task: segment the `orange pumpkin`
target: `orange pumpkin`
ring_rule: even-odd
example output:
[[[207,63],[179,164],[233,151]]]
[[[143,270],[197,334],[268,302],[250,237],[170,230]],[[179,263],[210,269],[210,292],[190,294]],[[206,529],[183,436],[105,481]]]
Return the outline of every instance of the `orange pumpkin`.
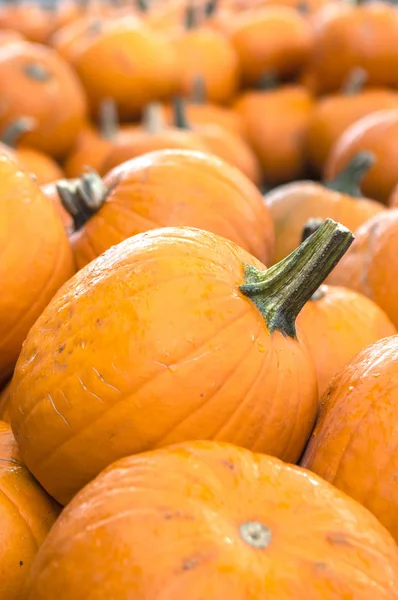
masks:
[[[398,467],[398,461],[395,449],[398,443],[396,424],[398,415],[398,388],[397,384],[398,336],[395,335],[382,340],[363,350],[346,369],[342,370],[332,382],[322,401],[321,414],[303,459],[302,464],[360,502],[376,515],[381,523],[387,528],[398,542],[398,520],[397,516],[398,496],[396,485],[396,474]]]
[[[64,156],[71,147],[77,134],[83,123],[86,110],[86,102],[81,85],[71,68],[52,50],[43,46],[26,42],[19,42],[0,47],[0,85],[2,101],[0,108],[0,129],[4,129],[20,117],[32,117],[36,125],[33,130],[25,133],[21,138],[21,143],[51,155],[57,158]]]
[[[398,93],[392,90],[380,88],[360,89],[358,90],[353,83],[347,87],[342,92],[327,96],[318,100],[309,123],[307,143],[307,150],[310,163],[316,173],[321,174],[332,148],[346,129],[362,118],[378,110],[398,108]]]
[[[265,179],[270,185],[275,185],[296,179],[304,175],[306,164],[305,154],[306,136],[314,104],[312,97],[304,87],[292,85],[274,89],[244,92],[235,103],[234,107],[243,120],[245,136],[259,158]]]
[[[398,183],[394,188],[389,198],[388,202],[388,206],[392,208],[397,208],[398,206]]]
[[[398,292],[398,272],[396,258],[398,251],[398,210],[387,210],[375,216],[360,227],[356,232],[356,240],[352,249],[347,256],[331,275],[330,282],[336,285],[341,285],[357,291],[367,296],[376,302],[386,313],[394,324],[398,328],[398,306],[396,300]]]
[[[389,197],[398,181],[398,173],[396,169],[396,161],[398,157],[398,143],[396,139],[398,135],[398,110],[385,110],[373,113],[359,120],[349,127],[336,142],[331,151],[325,167],[326,177],[331,178],[357,153],[364,150],[372,152],[376,158],[375,163],[364,178],[362,185],[364,194],[387,204]]]
[[[385,207],[376,201],[360,197],[360,190],[358,185],[362,180],[364,173],[373,165],[373,157],[367,153],[361,153],[355,157],[334,181],[322,184],[311,181],[300,181],[281,186],[269,192],[265,197],[265,202],[271,213],[275,228],[276,241],[275,250],[275,260],[279,261],[290,253],[300,242],[303,228],[309,219],[314,218],[324,219],[329,217],[339,221],[353,231],[373,216],[385,211]]]
[[[61,223],[37,184],[27,175],[19,170],[18,165],[4,156],[0,156],[0,179],[2,183],[0,194],[0,237],[2,245],[2,257],[0,269],[0,276],[3,291],[0,298],[0,384],[5,383],[11,374],[23,342],[30,328],[57,290],[74,272],[73,255]]]
[[[8,424],[0,421],[0,526],[1,530],[0,545],[0,598],[6,600],[20,600],[23,586],[36,553],[59,514],[59,508],[38,484],[21,461],[15,440]]]
[[[110,97],[114,99],[121,118],[126,119],[138,116],[145,105],[152,101],[166,99],[176,91],[178,79],[178,65],[177,56],[171,42],[133,17],[127,16],[102,23],[95,32],[80,39],[74,46],[71,61],[85,87],[92,111],[96,114],[101,102],[106,98]],[[101,65],[100,73],[97,65]]]
[[[188,228],[165,228],[132,237],[102,255],[72,278],[48,306],[28,334],[14,373],[11,390],[11,421],[22,455],[33,474],[53,497],[64,504],[85,484],[116,458],[190,439],[220,439],[295,462],[299,457],[315,420],[318,396],[315,368],[309,350],[296,331],[295,317],[352,241],[352,234],[332,221],[327,221],[289,258],[268,270],[250,254],[231,242],[207,232]],[[100,438],[110,443],[94,444]],[[49,335],[43,339],[43,327]]]
[[[203,79],[208,100],[215,103],[226,104],[232,100],[238,91],[240,80],[240,66],[238,56],[229,40],[223,33],[205,25],[199,27],[196,21],[196,7],[188,4],[188,11],[187,28],[173,39],[173,44],[178,57],[179,79],[178,90],[181,95],[191,96],[195,88],[195,81],[199,75]]]
[[[20,33],[12,29],[1,28],[0,31],[0,46],[7,44],[11,42],[22,41],[24,40],[24,36]]]
[[[95,173],[87,174],[79,186],[60,185],[60,190],[65,206],[74,217],[77,232],[70,237],[78,267],[82,267],[112,246],[133,235],[156,227],[186,225],[212,231],[237,243],[267,264],[273,257],[274,238],[272,222],[260,192],[246,177],[231,166],[214,156],[198,152],[179,150],[162,150],[131,160],[110,171],[102,181]]]
[[[9,409],[10,391],[10,383],[8,383],[2,390],[0,394],[0,421],[5,421],[3,422],[9,423],[10,417]]]
[[[315,14],[313,21],[315,40],[309,63],[309,70],[316,84],[316,90],[320,93],[338,91],[353,68],[363,68],[367,75],[368,86],[390,86],[395,87],[398,83],[398,51],[396,44],[398,33],[398,11],[396,7],[388,3],[376,0],[359,4],[342,2],[327,6]]]
[[[38,554],[26,586],[25,600],[101,598],[106,590],[111,590],[112,599],[169,597],[178,600],[185,598],[198,599],[261,600],[271,594],[281,600],[309,597],[313,600],[332,600],[345,597],[360,600],[373,600],[375,592],[380,600],[397,599],[398,575],[398,550],[391,536],[367,510],[319,478],[298,467],[287,465],[275,458],[226,444],[199,441],[120,460],[111,466],[81,492],[63,512]],[[122,577],[120,560],[110,560],[105,549],[112,549],[112,556],[123,556]]]
[[[308,60],[312,49],[313,33],[310,24],[295,9],[284,6],[269,6],[259,10],[248,11],[231,20],[230,27],[230,38],[241,63],[243,80],[246,85],[256,85],[264,72],[272,72],[275,76],[285,79],[296,75]]]

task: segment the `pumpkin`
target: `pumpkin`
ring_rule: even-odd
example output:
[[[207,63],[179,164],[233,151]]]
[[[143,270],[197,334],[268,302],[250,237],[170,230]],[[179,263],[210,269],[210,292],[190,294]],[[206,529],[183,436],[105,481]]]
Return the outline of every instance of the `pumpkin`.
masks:
[[[344,369],[333,380],[322,401],[322,407],[319,419],[302,461],[302,464],[360,502],[376,515],[379,520],[398,541],[398,521],[397,514],[398,496],[396,488],[397,455],[395,449],[398,443],[396,425],[398,410],[397,378],[398,336],[395,335],[381,340],[365,349]]]
[[[388,202],[388,206],[392,208],[397,208],[398,206],[398,183],[394,188],[389,198]]]
[[[256,90],[243,92],[234,105],[235,109],[242,118],[244,126],[244,135],[256,153],[260,162],[266,182],[274,186],[303,176],[306,167],[305,150],[307,132],[314,104],[312,97],[304,87],[296,85],[289,85],[274,89]]]
[[[322,184],[311,181],[297,181],[276,188],[265,195],[265,202],[271,213],[275,229],[276,242],[275,249],[275,260],[279,261],[290,253],[300,242],[303,228],[309,219],[316,217],[323,219],[329,217],[339,221],[352,230],[356,230],[359,226],[375,215],[385,211],[384,206],[375,201],[360,197],[359,185],[365,173],[373,163],[373,156],[367,153],[359,153],[338,176],[335,180]]]
[[[255,153],[242,137],[236,135],[215,124],[197,124],[192,126],[188,120],[185,108],[185,103],[182,98],[175,98],[175,125],[183,130],[188,131],[192,130],[197,133],[212,153],[226,161],[228,163],[236,167],[254,183],[259,187],[262,180],[261,168],[259,162]]]
[[[96,114],[101,102],[110,96],[115,101],[120,117],[126,119],[138,116],[145,105],[152,101],[167,99],[176,91],[178,79],[178,67],[177,56],[171,42],[163,36],[152,30],[133,17],[127,16],[102,23],[95,32],[78,39],[74,46],[71,61],[85,87],[92,112]],[[101,73],[97,70],[101,64]]]
[[[20,33],[19,32],[12,29],[1,28],[0,31],[0,46],[7,44],[11,42],[19,41],[23,41],[24,40],[24,36]]]
[[[17,447],[9,425],[0,421],[0,524],[1,532],[0,555],[0,599],[5,600],[20,600],[23,586],[36,553],[41,545],[59,513],[59,508],[56,504],[42,489],[34,479],[21,461]]]
[[[72,233],[74,228],[73,223],[73,219],[72,217],[63,206],[58,191],[57,187],[61,182],[66,181],[63,179],[61,180],[56,180],[49,183],[41,186],[41,190],[44,195],[49,199],[62,223],[67,233]],[[77,179],[73,180],[68,180],[69,185],[77,184]]]
[[[64,205],[74,217],[76,232],[71,237],[77,266],[82,267],[112,246],[133,235],[158,227],[186,225],[211,231],[234,241],[267,264],[272,260],[274,244],[273,228],[269,212],[258,189],[242,174],[234,168],[213,155],[183,150],[160,150],[129,161],[110,171],[103,180],[93,172],[86,174],[78,186],[62,185],[58,186]]]
[[[351,75],[350,80],[341,93],[332,94],[319,99],[315,107],[309,123],[307,142],[307,150],[310,163],[317,174],[321,174],[332,148],[345,130],[357,121],[373,112],[385,109],[398,109],[398,93],[392,90],[380,88],[361,89],[360,81],[361,71],[355,70]]]
[[[272,72],[275,76],[285,79],[296,75],[308,60],[312,48],[313,34],[311,26],[295,9],[284,6],[269,6],[259,10],[248,11],[231,20],[230,27],[230,38],[241,63],[243,80],[246,85],[256,85],[264,72]]]
[[[237,245],[208,232],[187,228],[166,228],[131,237],[98,258],[72,278],[46,308],[28,334],[12,379],[10,409],[12,427],[22,455],[31,471],[51,495],[63,504],[106,466],[121,457],[191,439],[218,439],[274,455],[291,462],[297,460],[311,431],[317,411],[318,391],[313,359],[295,327],[295,317],[353,240],[349,231],[329,219],[285,261],[267,271],[261,263]],[[94,443],[100,438],[110,443]],[[43,339],[43,327],[49,335]]]
[[[398,292],[398,278],[395,258],[398,252],[398,209],[385,211],[375,216],[357,229],[355,245],[330,278],[330,282],[336,285],[341,285],[357,291],[372,299],[384,310],[396,327],[398,327],[398,308],[396,300]]]
[[[0,179],[2,183],[0,194],[0,237],[2,244],[2,255],[0,274],[3,290],[0,299],[0,384],[5,383],[11,374],[22,345],[28,331],[57,290],[74,272],[73,255],[61,223],[50,204],[43,195],[38,185],[26,174],[21,171],[16,163],[4,156],[0,156]]]
[[[360,119],[347,129],[336,142],[331,151],[325,166],[326,177],[331,178],[358,152],[364,150],[372,152],[376,156],[376,161],[363,180],[362,187],[364,194],[387,204],[389,197],[398,181],[398,175],[396,171],[396,161],[398,154],[398,144],[395,139],[398,134],[398,110],[390,110],[378,111]]]
[[[226,444],[198,441],[122,459],[111,466],[76,496],[63,512],[38,553],[25,588],[24,600],[101,598],[109,590],[113,600],[123,600],[129,596],[137,598],[183,598],[217,600],[221,598],[261,600],[271,593],[280,600],[309,597],[313,600],[331,600],[345,597],[360,600],[372,600],[376,589],[379,600],[397,599],[398,573],[398,550],[392,538],[369,511],[321,479],[298,467],[288,465],[275,458]]]
[[[4,422],[9,423],[10,416],[9,412],[10,386],[10,382],[1,390],[0,397],[0,421]]]
[[[388,86],[395,87],[398,82],[398,52],[395,41],[398,35],[398,11],[394,5],[377,1],[356,4],[341,2],[326,7],[318,12],[315,16],[313,22],[315,34],[315,41],[309,64],[309,69],[312,73],[315,80],[318,93],[332,92],[339,90],[353,68],[361,68],[367,73],[367,82],[369,86]]]
[[[21,138],[21,143],[58,158],[64,156],[72,145],[85,117],[86,103],[83,90],[76,76],[68,65],[51,49],[26,41],[0,46],[0,85],[2,100],[0,111],[0,130],[5,128],[22,116],[34,118],[35,126],[33,130],[25,133]]]
[[[231,43],[223,33],[205,25],[199,26],[196,21],[196,6],[188,4],[186,29],[173,38],[173,43],[179,62],[178,93],[184,96],[192,95],[197,77],[203,78],[208,100],[215,103],[226,104],[232,100],[238,91],[240,80],[240,66],[239,59]]]

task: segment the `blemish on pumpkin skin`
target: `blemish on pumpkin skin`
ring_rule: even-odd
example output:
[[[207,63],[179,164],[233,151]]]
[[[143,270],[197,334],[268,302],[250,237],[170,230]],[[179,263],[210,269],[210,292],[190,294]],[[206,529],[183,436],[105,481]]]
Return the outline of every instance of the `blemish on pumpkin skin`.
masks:
[[[233,471],[235,471],[235,466],[231,461],[227,460],[221,460],[222,464],[230,470]]]
[[[333,544],[346,546],[348,547],[352,547],[351,543],[343,533],[331,533],[326,536],[326,540],[329,542]]]
[[[57,350],[57,351],[59,354],[63,352],[66,346],[66,344],[65,343],[61,345]]]
[[[199,559],[196,557],[191,557],[183,562],[182,566],[182,570],[184,571],[188,571],[193,569],[199,565],[200,563]]]

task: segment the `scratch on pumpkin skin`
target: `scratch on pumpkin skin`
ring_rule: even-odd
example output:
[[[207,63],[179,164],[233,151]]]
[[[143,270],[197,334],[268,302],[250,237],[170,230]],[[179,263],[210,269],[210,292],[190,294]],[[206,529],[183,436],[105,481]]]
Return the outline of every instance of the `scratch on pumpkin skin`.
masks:
[[[53,399],[50,393],[47,393],[47,396],[56,414],[60,416],[67,426],[70,427],[70,425],[68,421],[56,407]]]
[[[122,393],[119,389],[111,384],[105,380],[103,376],[100,374],[96,368],[92,366],[92,369],[100,381],[110,388],[111,389],[119,393],[120,394]]]
[[[103,402],[103,400],[97,395],[93,392],[88,389],[83,382],[80,376],[77,376],[78,379],[80,384],[84,391],[91,395],[101,402],[102,404]]]

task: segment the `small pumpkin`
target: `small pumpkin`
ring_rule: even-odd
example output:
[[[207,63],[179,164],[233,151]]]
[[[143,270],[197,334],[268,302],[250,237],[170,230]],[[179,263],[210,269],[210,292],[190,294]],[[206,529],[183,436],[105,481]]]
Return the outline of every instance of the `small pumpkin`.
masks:
[[[19,42],[0,47],[0,85],[2,100],[0,111],[0,129],[3,130],[20,117],[31,117],[35,123],[35,128],[21,136],[21,143],[57,158],[62,158],[70,149],[78,132],[83,124],[86,112],[86,101],[82,87],[77,77],[68,64],[52,50],[43,46],[26,42]]]
[[[398,270],[395,258],[398,252],[398,209],[384,211],[376,215],[356,230],[356,240],[352,249],[335,271],[330,275],[330,283],[347,287],[363,294],[375,301],[387,314],[396,327],[398,327],[398,306],[396,300],[398,292]]]
[[[302,177],[305,173],[306,165],[305,149],[307,131],[314,105],[314,101],[311,95],[304,87],[296,85],[283,86],[273,89],[268,89],[269,83],[268,78],[264,78],[263,83],[265,89],[254,90],[243,92],[238,98],[234,105],[235,109],[242,118],[245,137],[256,153],[260,162],[266,182],[273,186]]]
[[[10,388],[10,382],[0,391],[0,421],[4,422],[9,423],[10,417],[9,410]]]
[[[230,20],[229,29],[230,38],[241,63],[243,80],[246,85],[256,85],[264,72],[270,72],[284,80],[295,76],[308,61],[312,49],[313,35],[311,26],[297,10],[286,6],[269,6],[259,10],[247,11]]]
[[[322,400],[320,417],[302,461],[302,465],[316,473],[360,502],[370,510],[398,541],[398,520],[397,516],[398,496],[396,485],[396,474],[398,466],[396,448],[398,441],[396,425],[398,413],[398,379],[397,375],[398,353],[398,335],[383,339],[363,350],[352,362],[335,377]]]
[[[23,587],[34,558],[59,513],[59,507],[46,493],[31,475],[21,460],[14,437],[8,424],[0,420],[0,527],[1,533],[0,556],[0,599],[5,600],[20,600]]]
[[[332,148],[325,166],[325,174],[327,178],[333,178],[340,169],[356,154],[361,151],[371,151],[376,158],[375,163],[363,179],[362,188],[365,195],[380,201],[386,203],[398,181],[398,174],[396,168],[396,158],[398,154],[398,144],[396,140],[398,135],[398,109],[377,111],[357,121],[344,132]]]
[[[160,150],[129,161],[112,170],[102,179],[93,172],[86,174],[77,186],[63,185],[58,186],[64,205],[74,218],[76,231],[70,238],[78,268],[82,267],[112,246],[133,235],[159,227],[186,225],[212,231],[234,241],[267,264],[272,260],[274,244],[273,225],[267,208],[259,191],[244,175],[217,157],[205,153],[180,150]]]
[[[38,554],[25,587],[25,600],[46,600],[50,598],[82,600],[102,596],[105,590],[111,590],[113,600],[124,600],[128,595],[138,598],[156,598],[160,594],[170,598],[244,599],[258,600],[268,597],[270,590],[280,600],[309,597],[313,600],[332,600],[346,596],[360,600],[372,600],[376,589],[379,600],[396,600],[398,584],[398,550],[392,538],[369,511],[319,478],[298,467],[288,465],[275,458],[226,444],[198,441],[122,459],[111,466],[76,496],[64,510]],[[109,560],[110,552],[115,556],[123,556],[123,578],[118,560]]]
[[[366,75],[363,70],[355,69],[341,93],[332,94],[319,99],[315,107],[309,123],[307,142],[307,148],[308,156],[311,166],[317,174],[321,174],[332,148],[346,129],[362,118],[376,111],[387,109],[398,109],[398,92],[384,88],[376,88],[362,89],[362,85]]]
[[[2,183],[0,194],[0,228],[2,244],[2,259],[0,265],[0,277],[3,289],[0,299],[0,384],[5,383],[11,374],[23,342],[29,330],[57,290],[75,272],[72,251],[62,225],[50,204],[32,178],[20,170],[17,164],[4,156],[0,156],[0,179]]]
[[[275,251],[275,260],[279,261],[290,253],[300,242],[303,228],[310,218],[319,218],[323,220],[328,217],[335,219],[354,231],[362,224],[375,215],[385,211],[385,206],[375,201],[361,197],[359,185],[364,175],[374,162],[374,157],[368,153],[359,153],[334,180],[322,184],[312,181],[299,181],[281,186],[267,193],[264,198],[265,202],[271,213],[275,229],[276,242]]]
[[[99,257],[70,280],[48,306],[28,334],[13,376],[11,392],[11,422],[21,453],[32,473],[52,496],[64,505],[85,484],[113,461],[121,457],[191,439],[219,439],[280,457],[291,462],[297,460],[311,431],[317,411],[318,392],[313,358],[294,325],[297,314],[353,240],[349,231],[329,219],[285,261],[267,271],[262,263],[233,243],[205,231],[187,228],[165,228],[131,237]],[[43,342],[43,327],[48,334]],[[109,443],[94,443],[101,438]]]

